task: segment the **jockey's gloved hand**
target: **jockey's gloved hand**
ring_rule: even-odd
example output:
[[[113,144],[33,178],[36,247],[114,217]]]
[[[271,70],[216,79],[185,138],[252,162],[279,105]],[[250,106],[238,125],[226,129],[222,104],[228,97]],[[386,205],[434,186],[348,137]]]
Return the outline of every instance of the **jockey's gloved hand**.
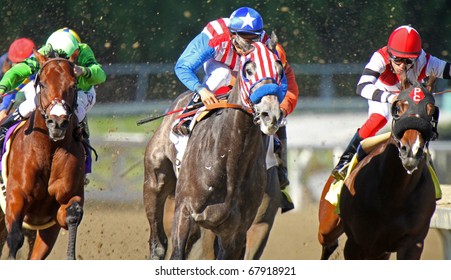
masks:
[[[206,88],[201,88],[198,92],[204,105],[213,104],[213,103],[217,103],[219,102],[215,95],[211,91]]]
[[[74,67],[74,72],[76,76],[77,77],[78,77],[85,74],[86,70],[85,72],[85,67],[80,66],[76,65]]]

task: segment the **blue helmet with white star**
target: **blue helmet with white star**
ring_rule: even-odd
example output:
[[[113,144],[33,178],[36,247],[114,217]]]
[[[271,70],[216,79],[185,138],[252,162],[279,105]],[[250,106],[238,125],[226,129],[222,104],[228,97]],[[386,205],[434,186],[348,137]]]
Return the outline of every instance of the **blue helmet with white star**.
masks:
[[[233,33],[243,33],[261,35],[263,32],[263,20],[259,13],[255,10],[251,8],[247,7],[241,7],[233,12],[230,17],[230,21],[229,30]]]

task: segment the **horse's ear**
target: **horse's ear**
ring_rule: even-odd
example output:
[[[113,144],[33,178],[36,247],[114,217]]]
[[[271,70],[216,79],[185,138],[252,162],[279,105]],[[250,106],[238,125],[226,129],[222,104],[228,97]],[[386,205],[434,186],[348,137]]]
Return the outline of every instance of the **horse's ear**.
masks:
[[[271,35],[270,40],[267,41],[266,44],[268,48],[269,49],[274,52],[276,50],[276,46],[278,42],[278,39],[274,31],[272,31]]]
[[[432,75],[425,78],[425,82],[424,85],[426,89],[430,92],[434,92],[435,90],[436,77],[437,78],[435,75]]]
[[[233,39],[234,45],[237,50],[237,52],[241,55],[249,53],[254,47],[250,44],[244,39],[237,34],[235,38]]]
[[[73,62],[74,64],[77,60],[79,55],[79,49],[77,48],[71,56],[70,55],[69,61]]]
[[[35,49],[33,49],[33,52],[34,56],[42,66],[47,59],[48,61],[48,58],[44,55],[39,52]]]

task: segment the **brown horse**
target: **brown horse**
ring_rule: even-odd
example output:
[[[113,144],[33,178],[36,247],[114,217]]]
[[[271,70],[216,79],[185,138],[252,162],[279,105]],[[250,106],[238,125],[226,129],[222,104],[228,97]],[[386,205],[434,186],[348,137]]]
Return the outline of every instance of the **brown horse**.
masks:
[[[393,118],[391,135],[388,139],[371,148],[370,152],[358,163],[345,181],[339,198],[340,214],[340,219],[336,219],[330,205],[325,199],[325,193],[329,188],[333,179],[329,179],[321,197],[320,218],[320,229],[319,236],[323,246],[323,252],[322,259],[328,259],[338,244],[338,238],[344,231],[347,237],[343,255],[347,259],[389,259],[392,252],[397,252],[397,259],[420,259],[423,248],[424,241],[429,229],[430,220],[435,210],[435,194],[434,183],[428,167],[427,148],[438,120],[438,112],[433,95],[422,86],[413,86],[402,91],[392,106],[392,114]],[[337,223],[325,222],[328,219]]]
[[[174,196],[177,180],[175,171],[176,161],[176,151],[174,145],[169,139],[170,130],[175,119],[175,115],[169,115],[164,118],[162,123],[149,142],[145,154],[144,202],[150,227],[150,237],[149,242],[151,259],[165,259],[168,247],[167,235],[164,230],[163,223],[163,216],[173,215],[170,213],[163,214],[163,209],[168,197]],[[248,233],[246,252],[246,258],[259,258],[262,253],[280,203],[278,180],[275,167],[269,169],[262,178],[256,178],[263,183],[256,188],[254,193],[250,194],[258,203],[262,202],[262,190],[266,190],[263,196],[265,203],[258,209],[259,213]],[[195,140],[190,139],[188,143],[202,143],[198,139],[211,121],[228,118],[236,116],[251,123],[241,132],[247,134],[251,131],[255,132],[260,130],[253,124],[250,115],[240,109],[229,109],[220,109],[206,120],[199,123],[195,128],[191,137],[197,135]],[[198,231],[193,229],[190,239],[184,251],[189,252],[190,245],[203,236],[202,241],[208,240],[212,241],[211,231],[202,229]],[[230,142],[230,136],[240,132],[237,126],[232,126],[230,120],[225,121],[213,130],[222,130],[230,132],[226,140]],[[190,100],[193,92],[186,92],[177,98],[169,110],[180,108]],[[276,113],[259,111],[261,125],[268,125],[269,122],[274,122],[271,117]],[[206,253],[211,257],[199,256],[195,258],[209,258],[214,257],[212,242],[205,242]],[[236,83],[234,92],[236,96],[228,101],[239,102],[239,83]],[[261,148],[265,144],[260,131],[259,140],[252,144]],[[184,183],[187,179],[188,167],[179,171]],[[261,162],[261,154],[254,152],[254,160],[263,166],[266,164]],[[209,150],[203,150],[202,157],[212,155]],[[277,38],[273,36],[270,46],[275,45]],[[228,146],[222,142],[218,147],[223,149]],[[212,144],[216,136],[206,141]],[[243,164],[249,155],[243,154]],[[183,161],[190,160],[191,156],[185,156]],[[223,186],[223,180],[219,180],[218,186]],[[197,178],[203,174],[195,172]],[[226,176],[229,180],[233,180],[230,176]],[[177,187],[186,185],[179,183]],[[252,209],[250,217],[256,209]],[[228,192],[223,189],[221,194]],[[219,173],[227,174],[224,170]],[[243,46],[243,48],[250,48],[250,46]],[[236,154],[235,147],[232,152]],[[270,128],[272,133],[275,128]],[[277,106],[277,114],[279,114],[279,110]],[[256,207],[253,204],[250,208]],[[248,67],[254,63],[249,63]],[[190,162],[187,166],[192,166]],[[175,209],[170,208],[170,212]],[[249,68],[250,72],[254,70]]]
[[[83,216],[84,184],[84,171],[85,153],[81,142],[74,137],[74,132],[78,122],[73,113],[76,102],[76,79],[73,69],[78,52],[74,53],[69,60],[62,58],[49,58],[35,51],[33,52],[41,66],[36,83],[37,91],[37,109],[29,119],[12,135],[9,153],[3,157],[6,189],[6,202],[5,219],[8,232],[7,241],[10,259],[15,259],[17,252],[24,243],[23,225],[38,229],[36,239],[30,259],[43,259],[47,257],[54,245],[61,227],[68,230],[68,243],[67,259],[75,259],[75,245],[77,228]]]

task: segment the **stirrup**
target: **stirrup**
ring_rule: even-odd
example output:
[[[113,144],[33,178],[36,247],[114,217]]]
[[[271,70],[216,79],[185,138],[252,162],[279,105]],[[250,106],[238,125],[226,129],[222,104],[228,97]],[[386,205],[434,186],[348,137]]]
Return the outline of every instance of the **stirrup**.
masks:
[[[350,163],[351,162],[344,162],[343,166],[340,168],[339,169],[337,165],[337,167],[333,169],[331,175],[337,180],[344,180],[346,176],[348,167]]]
[[[190,126],[191,120],[189,119],[185,119],[183,120],[182,120],[173,127],[173,132],[178,135],[183,136],[189,135],[190,132],[189,128],[189,124]]]

